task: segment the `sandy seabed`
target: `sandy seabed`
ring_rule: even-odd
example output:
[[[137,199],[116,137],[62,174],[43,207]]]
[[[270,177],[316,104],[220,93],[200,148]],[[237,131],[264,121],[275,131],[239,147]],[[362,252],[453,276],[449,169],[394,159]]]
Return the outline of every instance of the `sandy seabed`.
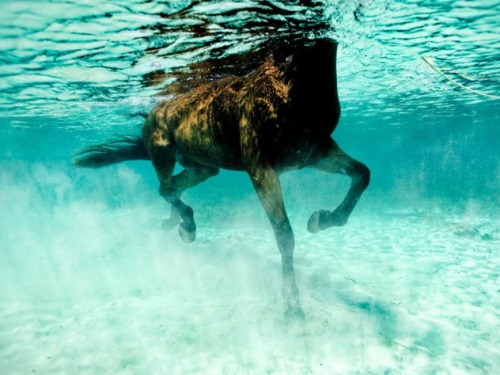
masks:
[[[44,203],[44,189],[23,184],[3,173],[0,270],[0,366],[2,374],[444,374],[493,374],[500,366],[499,304],[499,219],[474,209],[458,214],[451,209],[418,206],[372,208],[365,198],[347,225],[311,236],[304,227],[311,210],[288,210],[296,233],[296,272],[306,317],[304,322],[285,322],[281,296],[280,259],[268,222],[254,197],[240,202],[222,201],[197,212],[198,234],[196,244],[182,244],[175,231],[165,232],[159,223],[166,207],[136,199],[127,203],[90,199],[65,199],[73,187],[62,172],[52,183],[50,203]],[[125,192],[140,188],[131,173]]]

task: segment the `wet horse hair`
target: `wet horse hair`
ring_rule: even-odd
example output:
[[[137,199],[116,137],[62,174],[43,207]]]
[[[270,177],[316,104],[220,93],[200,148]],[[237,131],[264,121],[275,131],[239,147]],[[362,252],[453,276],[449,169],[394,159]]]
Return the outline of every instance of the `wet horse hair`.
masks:
[[[345,198],[334,211],[318,210],[311,215],[306,227],[313,233],[335,226],[344,225],[369,182],[370,176],[369,168],[344,153],[331,137],[340,117],[340,106],[337,91],[336,65],[337,43],[328,39],[319,39],[302,46],[291,55],[285,57],[269,56],[261,66],[248,76],[229,76],[202,85],[172,99],[157,104],[146,119],[141,137],[129,137],[86,148],[76,153],[73,162],[76,167],[98,167],[127,160],[148,159],[152,161],[160,183],[159,193],[171,206],[171,216],[163,222],[165,226],[178,226],[179,236],[186,242],[195,241],[196,227],[192,208],[181,200],[182,192],[218,174],[220,168],[243,171],[248,174],[272,226],[282,259],[283,294],[287,315],[301,317],[303,313],[296,284],[293,260],[294,246],[294,235],[284,207],[279,177],[284,171],[309,167],[327,172],[343,174],[352,177],[351,185]],[[180,173],[173,175],[176,162],[185,168]]]

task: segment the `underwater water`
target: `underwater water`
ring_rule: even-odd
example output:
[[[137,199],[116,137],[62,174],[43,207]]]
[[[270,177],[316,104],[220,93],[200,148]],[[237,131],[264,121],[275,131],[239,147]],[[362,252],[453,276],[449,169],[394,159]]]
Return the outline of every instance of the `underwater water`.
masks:
[[[298,2],[138,1],[0,1],[0,374],[495,374],[500,367],[500,257],[500,154],[500,2],[487,0],[463,1],[328,1],[320,4],[330,36],[339,40],[338,75],[342,117],[333,137],[346,152],[370,167],[372,180],[346,225],[311,235],[305,227],[312,211],[335,208],[347,193],[349,179],[305,169],[284,174],[281,179],[286,208],[296,235],[295,265],[305,316],[304,322],[288,323],[283,316],[280,255],[267,219],[246,174],[226,171],[183,194],[186,202],[193,207],[198,228],[196,243],[183,244],[175,230],[165,232],[160,225],[170,208],[157,194],[158,184],[150,161],[132,161],[95,170],[73,168],[70,157],[77,149],[122,134],[139,134],[144,119],[138,115],[151,109],[169,80],[147,84],[148,74],[160,70],[167,73],[210,55],[214,45],[237,54],[252,45],[255,27],[295,17],[299,26],[320,15],[306,11]],[[181,25],[207,25],[210,31],[194,35]],[[183,9],[188,9],[177,18],[168,16]],[[280,9],[291,9],[292,15],[280,15]]]

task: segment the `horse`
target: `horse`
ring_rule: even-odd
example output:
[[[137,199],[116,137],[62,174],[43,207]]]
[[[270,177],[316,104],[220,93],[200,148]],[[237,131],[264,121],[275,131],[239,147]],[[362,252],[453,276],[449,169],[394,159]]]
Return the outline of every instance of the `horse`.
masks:
[[[151,160],[159,180],[159,193],[171,206],[170,217],[163,222],[165,226],[177,226],[181,240],[189,243],[196,239],[196,230],[193,209],[180,198],[183,191],[217,175],[221,168],[247,172],[262,206],[270,221],[281,257],[283,283],[282,288],[286,316],[304,317],[294,272],[294,234],[285,210],[279,177],[284,172],[308,167],[322,171],[351,177],[351,185],[344,200],[333,210],[316,210],[310,217],[307,224],[308,232],[315,233],[331,227],[344,225],[370,180],[370,172],[366,165],[352,158],[341,149],[331,136],[338,123],[341,112],[337,87],[336,61],[338,43],[325,38],[305,43],[286,57],[270,54],[256,70],[244,76],[229,76],[211,81],[157,104],[146,118],[141,136],[128,137],[85,148],[75,154],[73,164],[77,167],[98,167],[128,160]],[[184,168],[180,173],[173,175],[176,162]]]

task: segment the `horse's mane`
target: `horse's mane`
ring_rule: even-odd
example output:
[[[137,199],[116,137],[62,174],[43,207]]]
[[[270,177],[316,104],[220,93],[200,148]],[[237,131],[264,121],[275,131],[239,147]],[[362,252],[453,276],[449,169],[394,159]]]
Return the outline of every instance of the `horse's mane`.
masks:
[[[180,9],[161,15],[163,22],[144,28],[158,37],[179,36],[166,46],[160,42],[158,47],[153,45],[145,52],[166,59],[174,59],[178,61],[186,61],[185,65],[156,69],[144,74],[142,81],[145,86],[160,86],[159,95],[178,95],[204,83],[230,75],[247,75],[261,65],[267,56],[273,55],[277,59],[285,58],[311,39],[320,37],[329,27],[323,14],[324,9],[323,4],[309,0],[283,1],[279,2],[266,0],[256,1],[223,2],[211,0],[194,0],[188,5]]]

